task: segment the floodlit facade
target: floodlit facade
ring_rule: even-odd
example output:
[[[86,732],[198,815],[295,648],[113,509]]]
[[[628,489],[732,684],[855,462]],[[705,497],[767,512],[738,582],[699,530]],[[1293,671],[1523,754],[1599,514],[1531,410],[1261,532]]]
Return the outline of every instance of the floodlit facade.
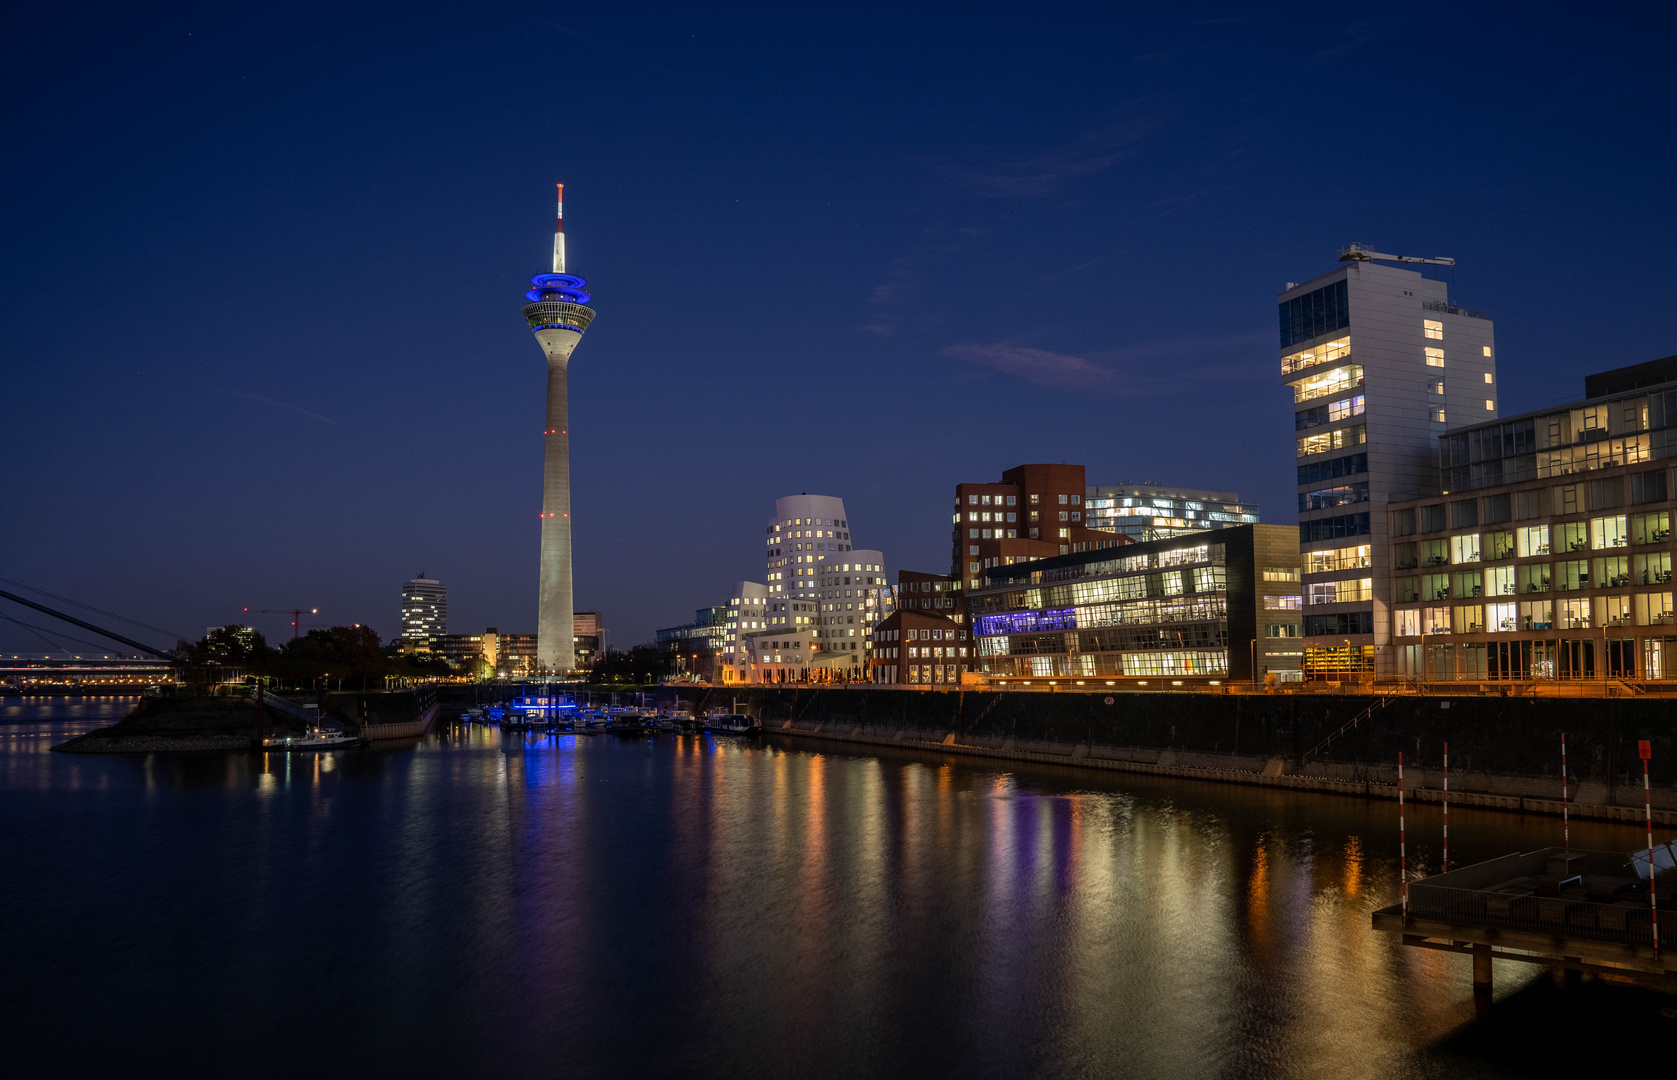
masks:
[[[1312,677],[1364,679],[1394,674],[1387,504],[1434,488],[1438,439],[1446,430],[1498,417],[1494,324],[1481,314],[1451,304],[1445,284],[1412,271],[1367,261],[1351,261],[1320,277],[1289,287],[1278,296],[1282,382],[1292,396],[1295,414],[1296,472],[1304,582],[1304,671]]]
[[[856,547],[842,498],[802,494],[776,499],[775,512],[765,525],[765,584],[737,583],[731,607],[739,624],[723,637],[723,680],[760,683],[807,679],[865,679],[872,628],[891,611],[891,594],[882,552]]]
[[[422,573],[404,584],[401,597],[401,630],[398,643],[413,648],[434,649],[447,633],[447,588],[441,581],[427,577]]]
[[[813,625],[813,605],[817,595],[817,563],[852,550],[849,523],[842,498],[801,494],[777,499],[774,513],[765,526],[765,565],[768,589],[774,600],[771,609],[773,626]]]
[[[739,581],[734,583],[724,616],[723,633],[718,646],[720,652],[718,666],[721,680],[727,684],[749,681],[749,665],[746,635],[767,629],[769,593],[768,587],[760,582]]]
[[[1677,632],[1673,612],[1671,525],[1677,497],[1677,356],[1587,377],[1583,401],[1453,430],[1439,439],[1432,495],[1393,502],[1387,513],[1393,596],[1393,647],[1398,675],[1427,681],[1653,680],[1671,678],[1677,659]]]
[[[852,548],[848,551],[832,554],[817,563],[816,592],[818,614],[814,636],[818,665],[856,681],[867,676],[875,626],[892,612],[893,596],[885,570],[883,553],[877,550]]]
[[[988,681],[1069,684],[1106,683],[1194,684],[1263,678],[1271,672],[1282,682],[1301,677],[1299,562],[1296,531],[1291,527],[1259,524],[1233,527],[1103,551],[1083,552],[992,570],[985,585],[967,593],[969,621],[979,669]]]
[[[1120,484],[1088,487],[1084,495],[1084,524],[1091,529],[1122,534],[1138,542],[1168,538],[1194,532],[1259,522],[1259,506],[1241,502],[1237,493],[1168,487],[1150,484]]]

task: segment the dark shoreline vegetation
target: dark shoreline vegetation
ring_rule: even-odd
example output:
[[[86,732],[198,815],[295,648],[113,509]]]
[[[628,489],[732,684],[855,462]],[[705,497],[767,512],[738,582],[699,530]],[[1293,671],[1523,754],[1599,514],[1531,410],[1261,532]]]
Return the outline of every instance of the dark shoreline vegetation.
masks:
[[[146,697],[116,724],[80,735],[51,748],[66,753],[127,753],[225,751],[247,751],[253,749],[256,736],[256,708],[254,695],[169,694]],[[417,699],[412,691],[290,695],[297,704],[322,704],[323,720],[354,735],[366,724],[401,723],[415,718]],[[270,736],[295,736],[304,733],[304,721],[269,704],[263,710],[265,729]]]
[[[315,686],[323,679],[330,688],[366,690],[382,686],[386,676],[417,678],[446,677],[469,673],[470,663],[459,669],[438,655],[403,653],[397,646],[382,644],[376,631],[364,624],[312,630],[277,647],[270,647],[262,634],[234,625],[215,628],[197,642],[180,641],[171,652],[182,684],[206,686],[221,682],[231,673],[274,680],[282,685]]]
[[[174,751],[240,751],[250,749],[255,735],[255,709],[251,699],[232,697],[186,696],[146,697],[116,724],[80,735],[52,748],[56,751],[75,753],[124,753]],[[270,708],[267,712],[269,731],[279,734],[300,732],[302,725]]]

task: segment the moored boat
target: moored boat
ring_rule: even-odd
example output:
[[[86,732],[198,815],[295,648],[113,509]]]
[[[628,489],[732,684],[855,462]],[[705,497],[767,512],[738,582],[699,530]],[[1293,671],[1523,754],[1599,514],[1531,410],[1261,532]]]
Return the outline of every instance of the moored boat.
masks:
[[[270,738],[264,741],[265,748],[271,750],[326,751],[355,748],[363,745],[364,740],[358,736],[352,736],[338,729],[312,728],[300,736]]]
[[[729,712],[718,709],[707,714],[701,726],[704,731],[717,734],[725,734],[748,735],[760,732],[761,726],[755,718],[742,714]]]

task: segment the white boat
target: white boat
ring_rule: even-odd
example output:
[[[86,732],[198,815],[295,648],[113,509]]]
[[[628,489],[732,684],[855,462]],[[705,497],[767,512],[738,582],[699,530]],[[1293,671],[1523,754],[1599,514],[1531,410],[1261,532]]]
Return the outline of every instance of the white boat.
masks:
[[[269,748],[302,751],[327,751],[353,748],[362,745],[364,740],[357,736],[351,736],[340,730],[315,728],[310,728],[301,736],[268,738],[264,744]]]

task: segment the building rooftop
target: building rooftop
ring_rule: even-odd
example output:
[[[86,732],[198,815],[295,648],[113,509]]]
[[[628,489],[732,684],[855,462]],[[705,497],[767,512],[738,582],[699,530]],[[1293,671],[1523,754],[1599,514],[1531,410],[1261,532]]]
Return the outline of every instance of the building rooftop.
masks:
[[[1670,382],[1677,382],[1677,355],[1585,376],[1585,400],[1622,394]]]

